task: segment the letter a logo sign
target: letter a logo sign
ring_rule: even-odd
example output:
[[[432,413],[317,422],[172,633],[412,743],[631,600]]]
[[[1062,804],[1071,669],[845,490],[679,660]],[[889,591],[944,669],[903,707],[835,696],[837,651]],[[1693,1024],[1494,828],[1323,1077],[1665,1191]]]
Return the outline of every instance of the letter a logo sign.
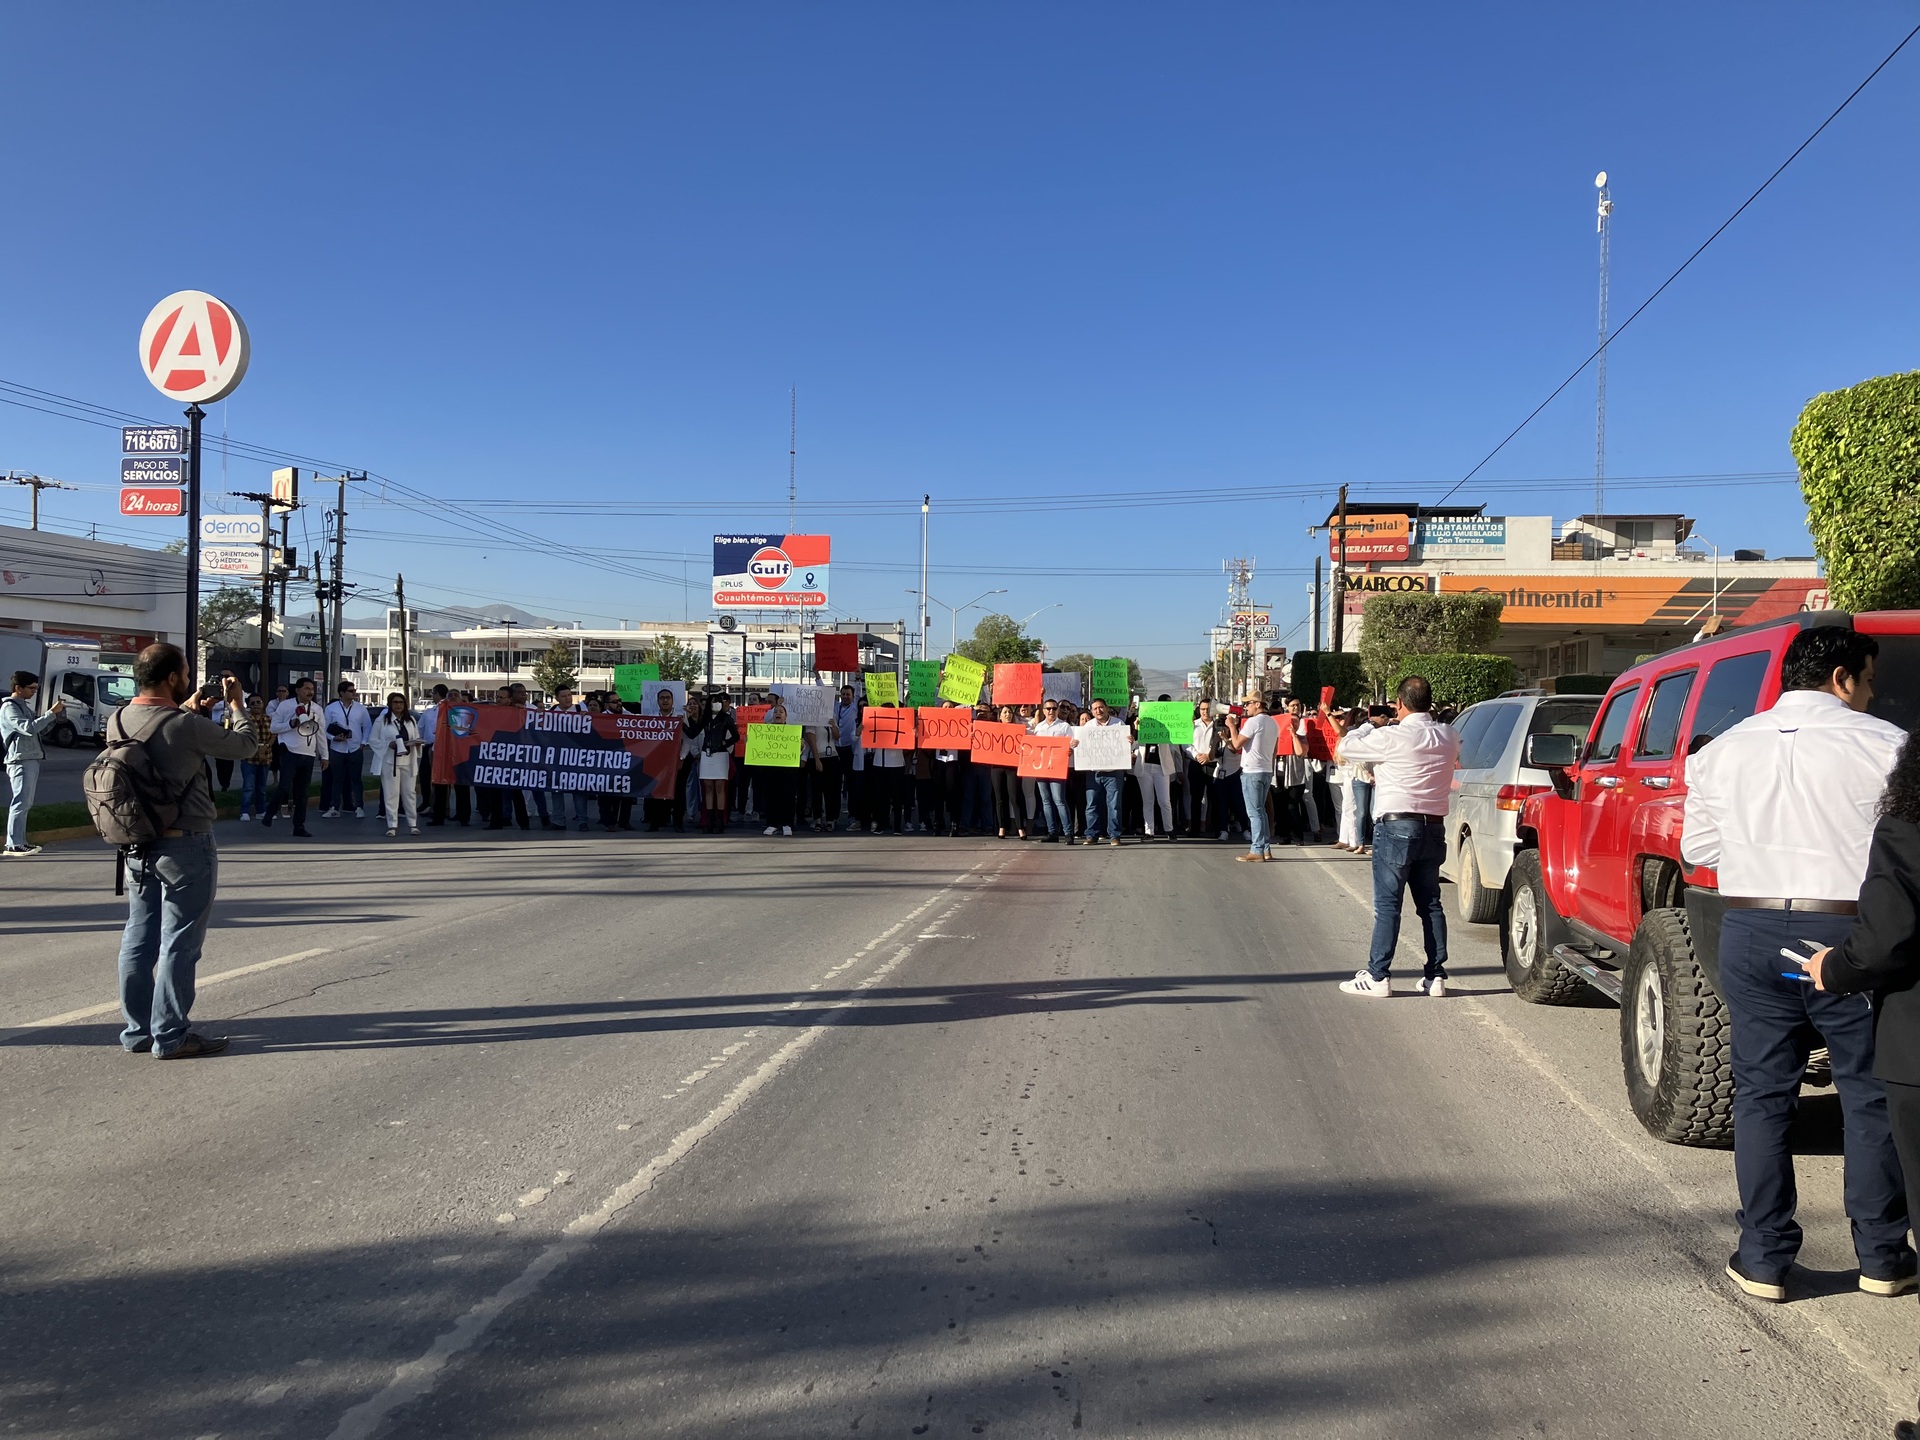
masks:
[[[210,294],[190,290],[173,293],[153,308],[142,327],[139,343],[140,362],[148,379],[164,396],[190,403],[208,403],[225,398],[237,387],[247,371],[250,348],[248,333],[236,311]]]

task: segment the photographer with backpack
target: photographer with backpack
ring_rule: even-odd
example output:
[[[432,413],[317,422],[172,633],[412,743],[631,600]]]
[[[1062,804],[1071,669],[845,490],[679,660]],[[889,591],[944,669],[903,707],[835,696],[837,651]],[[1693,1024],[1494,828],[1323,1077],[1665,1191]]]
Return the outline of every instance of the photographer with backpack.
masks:
[[[178,647],[160,642],[142,650],[135,664],[136,698],[116,712],[107,730],[105,750],[86,777],[89,806],[105,839],[124,845],[130,911],[119,955],[120,995],[126,1024],[121,1043],[131,1053],[151,1052],[159,1059],[190,1058],[224,1051],[227,1039],[198,1035],[187,1028],[198,967],[217,883],[217,852],[212,831],[216,810],[206,759],[251,759],[258,745],[251,730],[230,730],[180,708],[193,693],[187,660]],[[231,713],[243,705],[238,681],[228,676],[224,693]]]

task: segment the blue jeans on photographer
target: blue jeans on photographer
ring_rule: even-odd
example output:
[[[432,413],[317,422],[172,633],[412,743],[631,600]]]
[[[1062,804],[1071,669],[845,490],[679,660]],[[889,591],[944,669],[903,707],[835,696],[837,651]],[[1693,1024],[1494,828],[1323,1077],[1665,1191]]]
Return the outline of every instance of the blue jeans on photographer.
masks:
[[[125,1027],[120,1040],[129,1051],[150,1043],[157,1054],[166,1055],[184,1041],[195,994],[195,973],[201,956],[217,883],[217,850],[210,832],[168,836],[128,855],[125,869],[130,909],[119,955],[119,988]]]
[[[1425,960],[1424,977],[1446,977],[1447,929],[1438,871],[1446,852],[1445,824],[1442,817],[1379,819],[1374,824],[1372,864],[1375,916],[1367,971],[1376,981],[1388,978],[1400,930],[1403,891],[1410,892],[1422,925]]]

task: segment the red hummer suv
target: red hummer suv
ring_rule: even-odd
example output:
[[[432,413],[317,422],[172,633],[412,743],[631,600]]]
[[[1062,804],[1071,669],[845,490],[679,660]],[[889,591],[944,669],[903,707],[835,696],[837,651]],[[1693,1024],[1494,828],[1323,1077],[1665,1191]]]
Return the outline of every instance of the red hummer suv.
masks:
[[[1589,986],[1619,1002],[1622,1066],[1632,1109],[1648,1132],[1672,1143],[1722,1147],[1731,1145],[1733,1084],[1727,1021],[1718,991],[1717,943],[1723,910],[1712,871],[1685,866],[1679,856],[1688,757],[1739,721],[1775,703],[1783,653],[1800,628],[1847,624],[1879,641],[1871,712],[1910,731],[1920,722],[1920,611],[1849,614],[1822,610],[1733,631],[1643,660],[1613,682],[1584,744],[1572,735],[1529,736],[1525,762],[1550,772],[1554,784],[1525,803],[1501,940],[1510,982],[1521,999],[1538,1004],[1576,1004]]]

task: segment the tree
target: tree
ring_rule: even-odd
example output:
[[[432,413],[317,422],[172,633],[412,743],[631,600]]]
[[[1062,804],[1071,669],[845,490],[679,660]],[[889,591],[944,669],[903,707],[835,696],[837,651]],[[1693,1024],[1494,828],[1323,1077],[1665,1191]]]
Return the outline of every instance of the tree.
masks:
[[[170,540],[160,547],[160,553],[173,555],[184,554],[187,547],[187,541],[185,537],[178,537]]]
[[[576,652],[566,641],[555,640],[533,666],[530,673],[537,687],[549,697],[562,688],[571,690],[576,683],[578,676]]]
[[[1037,638],[1028,636],[1020,623],[1003,614],[991,613],[982,617],[976,626],[973,636],[955,646],[954,653],[988,666],[1004,663],[1033,663],[1040,659],[1041,643]]]
[[[1096,657],[1086,652],[1073,652],[1051,663],[1051,668],[1061,673],[1077,672],[1083,675],[1087,695],[1091,698],[1091,679],[1092,663]],[[1145,683],[1139,665],[1135,660],[1128,658],[1129,694],[1145,694]],[[1102,658],[1120,658],[1116,657],[1097,657]]]
[[[673,680],[691,683],[704,680],[706,671],[706,658],[704,654],[688,646],[675,636],[663,634],[657,637],[658,647],[656,654],[661,680]]]
[[[214,590],[203,598],[200,607],[198,624],[200,643],[203,648],[230,647],[238,641],[243,623],[258,620],[260,605],[258,594],[249,588],[229,586]]]
[[[1498,595],[1470,594],[1382,593],[1367,598],[1359,655],[1369,679],[1382,694],[1394,683],[1405,659],[1409,655],[1486,653],[1498,634],[1504,599]]]
[[[1875,378],[1816,397],[1805,406],[1790,436],[1816,552],[1825,565],[1832,606],[1849,611],[1920,608],[1920,375],[1920,371]]]
[[[1215,662],[1211,659],[1201,663],[1197,670],[1200,684],[1199,693],[1203,696],[1211,696],[1213,692],[1213,686],[1215,675]]]

